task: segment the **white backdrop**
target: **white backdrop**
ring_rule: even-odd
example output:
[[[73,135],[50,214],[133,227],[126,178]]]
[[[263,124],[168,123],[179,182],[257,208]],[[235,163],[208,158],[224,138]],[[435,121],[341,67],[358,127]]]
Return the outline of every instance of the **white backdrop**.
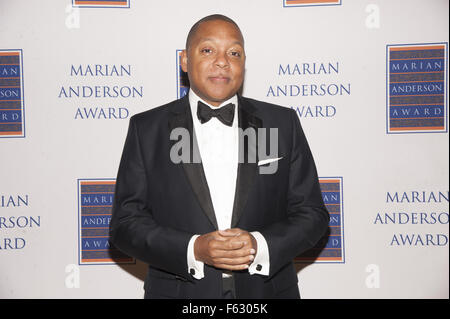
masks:
[[[297,264],[300,292],[303,298],[449,298],[449,236],[448,61],[448,0],[350,0],[334,1],[232,0],[154,1],[134,0],[118,2],[119,8],[82,6],[74,0],[0,1],[0,298],[142,298],[146,265],[138,261],[132,264],[118,264],[105,261],[82,261],[80,250],[87,245],[81,230],[84,226],[81,183],[114,181],[130,116],[178,98],[177,50],[183,49],[188,29],[200,18],[213,13],[225,14],[238,22],[246,41],[247,64],[243,95],[296,109],[310,144],[322,182],[339,181],[336,199],[327,202],[338,211],[328,248],[341,256],[332,260],[324,258]],[[408,86],[408,107],[390,99],[394,93],[387,82]],[[389,131],[390,115],[403,124],[415,111],[417,119],[405,129]],[[102,203],[92,202],[105,212],[112,194],[100,193]],[[427,87],[433,83],[436,92],[417,92],[418,86]],[[426,118],[437,114],[439,125],[429,125]],[[407,75],[398,82],[390,75],[397,72]],[[107,243],[98,231],[98,245]],[[407,52],[401,59],[391,52]],[[440,59],[430,56],[437,48]],[[438,97],[433,103],[424,96]],[[70,89],[82,91],[77,97]],[[103,227],[109,218],[103,214]]]

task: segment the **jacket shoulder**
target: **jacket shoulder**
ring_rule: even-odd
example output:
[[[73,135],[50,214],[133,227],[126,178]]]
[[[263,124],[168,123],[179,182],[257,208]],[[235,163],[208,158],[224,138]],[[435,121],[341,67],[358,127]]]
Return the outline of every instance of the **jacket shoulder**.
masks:
[[[255,114],[259,115],[262,119],[270,122],[275,121],[290,122],[294,115],[296,117],[295,111],[290,107],[283,106],[254,99],[241,97],[244,102],[249,104],[254,107],[256,111]]]
[[[151,109],[135,114],[130,118],[130,122],[138,123],[139,124],[144,122],[148,123],[149,121],[154,122],[158,122],[163,119],[167,117],[169,113],[171,108],[177,103],[179,102],[179,100],[175,100],[160,106],[155,107]]]
[[[250,104],[255,107],[258,111],[265,113],[267,112],[270,113],[276,112],[275,113],[283,114],[283,112],[286,116],[291,115],[292,112],[296,112],[289,107],[288,107],[275,104],[258,100],[250,98],[245,97],[241,97],[244,101]]]

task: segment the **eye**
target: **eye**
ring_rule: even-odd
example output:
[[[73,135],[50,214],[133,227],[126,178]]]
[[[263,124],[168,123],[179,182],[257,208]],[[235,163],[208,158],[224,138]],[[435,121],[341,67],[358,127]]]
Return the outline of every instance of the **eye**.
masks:
[[[231,51],[230,54],[231,55],[234,57],[238,57],[237,58],[241,57],[241,52],[237,51]]]
[[[200,52],[205,54],[209,54],[212,53],[212,49],[208,48],[202,48]]]

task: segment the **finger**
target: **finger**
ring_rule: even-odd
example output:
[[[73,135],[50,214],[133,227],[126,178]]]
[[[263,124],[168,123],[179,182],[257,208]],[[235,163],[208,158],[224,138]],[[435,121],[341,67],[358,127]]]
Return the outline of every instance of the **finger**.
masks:
[[[237,271],[241,270],[245,270],[249,268],[249,265],[247,264],[237,265],[219,264],[215,264],[214,267],[226,270]]]
[[[221,234],[221,231],[216,231],[212,233],[211,232],[211,237],[212,239],[210,240],[225,241],[229,239],[229,236],[225,236]]]
[[[237,235],[233,237],[228,237],[228,240],[231,242],[243,242],[250,243],[251,241],[251,237],[244,233],[244,234]]]
[[[240,229],[236,228],[233,229],[219,230],[218,233],[223,236],[230,237],[240,236],[239,235],[243,232]]]
[[[230,237],[229,240],[231,242],[235,242],[233,241],[240,242],[244,242],[248,243],[245,245],[249,248],[252,248],[256,250],[257,247],[256,242],[253,238],[249,233],[243,233],[242,235],[234,237]]]
[[[223,241],[214,240],[210,242],[210,247],[214,250],[235,250],[240,249],[247,245],[248,243],[244,241],[229,241],[231,240]]]
[[[250,255],[248,256],[236,258],[214,258],[213,261],[214,264],[218,264],[235,265],[251,264],[252,263],[254,259],[253,255]]]
[[[237,258],[246,257],[250,258],[251,255],[253,259],[254,258],[255,250],[253,249],[247,249],[243,248],[245,249],[229,250],[216,250],[212,252],[212,258]]]
[[[237,228],[233,228],[235,229],[229,229],[221,231],[218,231],[229,236],[230,237],[241,237],[241,236],[245,237],[249,237],[251,236],[250,233],[244,230]]]

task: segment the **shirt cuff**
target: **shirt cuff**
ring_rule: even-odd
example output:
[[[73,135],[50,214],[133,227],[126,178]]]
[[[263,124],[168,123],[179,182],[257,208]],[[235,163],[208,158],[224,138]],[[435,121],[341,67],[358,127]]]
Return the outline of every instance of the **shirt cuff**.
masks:
[[[194,244],[195,240],[201,235],[196,235],[192,236],[189,242],[187,252],[187,257],[188,273],[192,275],[195,279],[202,279],[204,276],[204,263],[195,259],[194,248]]]
[[[268,246],[266,241],[262,234],[258,232],[251,232],[250,234],[254,237],[257,243],[257,251],[254,259],[252,263],[249,267],[249,271],[250,275],[259,274],[257,275],[269,276],[269,271],[270,263]]]

